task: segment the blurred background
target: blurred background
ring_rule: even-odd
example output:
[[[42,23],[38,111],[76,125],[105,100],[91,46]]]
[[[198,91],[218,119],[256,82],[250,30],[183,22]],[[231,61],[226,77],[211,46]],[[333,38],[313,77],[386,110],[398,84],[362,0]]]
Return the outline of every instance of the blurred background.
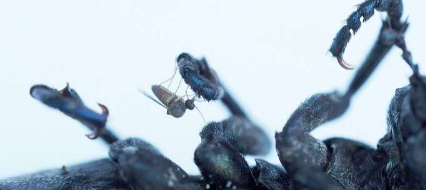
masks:
[[[94,0],[90,1],[16,0],[0,2],[0,179],[51,168],[55,168],[107,157],[108,148],[99,140],[91,141],[83,135],[90,132],[78,122],[53,109],[48,108],[30,97],[29,90],[33,84],[45,84],[61,90],[68,82],[91,108],[98,110],[97,102],[107,105],[110,111],[108,127],[122,137],[139,137],[158,147],[165,155],[192,174],[199,173],[193,161],[193,153],[200,141],[198,134],[205,124],[197,111],[188,111],[180,120],[167,115],[165,110],[138,92],[138,87],[150,91],[150,85],[160,83],[172,76],[175,66],[175,59],[182,52],[187,52],[199,58],[204,56],[218,73],[220,78],[257,124],[261,126],[269,133],[272,141],[275,132],[280,131],[292,112],[307,98],[316,93],[336,90],[344,91],[355,72],[342,69],[327,51],[335,35],[349,15],[362,0],[278,1],[217,0],[213,1],[133,1]],[[387,109],[395,89],[408,84],[409,69],[400,57],[401,50],[394,48],[354,99],[348,112],[340,119],[322,126],[314,132],[315,136],[322,139],[339,136],[355,139],[375,147],[379,139],[385,134]],[[408,17],[411,24],[406,36],[407,44],[413,55],[416,63],[426,63],[426,54],[422,53],[426,29],[424,22],[426,1],[405,1],[404,19]],[[365,23],[349,44],[345,56],[348,62],[359,67],[375,40],[385,14],[376,12],[369,22]],[[220,121],[230,115],[220,102],[204,102],[197,104],[207,121]],[[280,163],[274,149],[266,158],[269,162]],[[175,90],[181,76],[177,75],[171,88]],[[182,82],[180,95],[187,86]],[[426,66],[420,65],[422,71],[426,74]],[[250,164],[253,158],[249,157]]]

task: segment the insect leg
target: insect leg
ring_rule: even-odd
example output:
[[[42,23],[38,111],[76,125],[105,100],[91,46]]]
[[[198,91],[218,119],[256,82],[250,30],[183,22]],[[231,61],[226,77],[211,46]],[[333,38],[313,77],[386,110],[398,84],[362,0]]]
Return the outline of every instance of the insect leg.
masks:
[[[228,109],[231,113],[231,114],[236,116],[240,116],[244,118],[249,119],[248,116],[244,110],[237,102],[234,97],[230,94],[229,90],[225,87],[224,87],[223,83],[220,83],[220,85],[224,90],[224,95],[221,99],[221,101]]]
[[[351,32],[352,31],[354,35],[359,29],[361,27],[361,23],[360,19],[363,18],[363,22],[365,22],[371,18],[374,14],[374,8],[378,11],[386,11],[391,22],[393,28],[399,29],[400,21],[402,14],[403,9],[402,4],[402,0],[367,0],[359,5],[356,11],[349,16],[346,21],[346,25],[342,27],[336,35],[331,46],[329,50],[333,56],[337,58],[338,63],[345,69],[354,69],[343,60],[343,54],[350,39],[352,35]]]
[[[93,139],[99,137],[103,140],[108,144],[110,144],[118,140],[118,137],[112,132],[106,129],[105,130],[105,126],[109,112],[105,105],[99,104],[103,112],[100,114],[84,105],[83,101],[81,99],[75,91],[69,87],[68,83],[65,88],[60,91],[43,85],[35,85],[31,87],[30,91],[30,95],[44,104],[50,107],[58,110],[70,117],[77,120],[94,132],[93,136],[89,135],[90,138]]]
[[[159,85],[163,85],[164,83],[169,82],[168,87],[167,85],[167,89],[169,89],[172,83],[177,72],[178,68],[177,64],[175,64],[174,72],[172,76],[173,77],[171,77],[165,81],[159,84]]]
[[[188,92],[187,92],[190,87],[189,85],[188,85],[185,91],[185,93],[188,100],[189,98]]]
[[[328,150],[324,142],[313,137],[310,132],[324,123],[339,117],[346,111],[349,106],[349,99],[335,92],[331,93],[319,94],[314,95],[301,104],[298,109],[294,111],[281,132],[275,135],[276,141],[276,148],[281,162],[295,182],[297,186],[312,189],[330,190],[335,189],[343,189],[343,187],[332,177],[325,172],[328,161]]]
[[[424,146],[426,143],[426,131],[425,127],[426,119],[426,103],[425,99],[426,95],[426,79],[416,71],[410,78],[410,85],[397,90],[390,106],[388,114],[388,121],[393,140],[398,147],[399,155],[398,159],[403,163],[407,181],[408,189],[426,189],[426,172],[422,169],[426,167],[426,153]],[[416,64],[413,69],[418,70]]]
[[[208,124],[207,123],[204,116],[197,106],[195,106],[195,108],[201,116],[203,120],[204,124]]]
[[[233,146],[223,138],[207,138],[202,140],[201,144],[196,149],[194,155],[194,161],[207,182],[213,186],[213,189],[226,189],[226,187],[230,188],[247,187],[257,187],[256,182],[251,172],[251,169],[241,153]]]
[[[343,68],[348,69],[354,69],[351,65],[346,64],[346,63],[342,57],[347,45],[350,40],[351,36],[352,36],[351,31],[355,34],[361,26],[361,22],[360,20],[362,16],[364,22],[371,18],[374,14],[374,10],[376,3],[377,5],[377,0],[368,0],[358,6],[357,10],[348,17],[346,21],[346,25],[341,28],[334,39],[332,44],[329,50],[333,56],[337,58],[338,62]]]
[[[178,86],[174,93],[175,94],[176,94],[180,86],[183,79],[181,79],[178,84]]]
[[[384,21],[379,35],[372,49],[362,64],[361,68],[357,72],[352,80],[351,84],[349,86],[345,95],[349,98],[353,96],[366,81],[386,55],[388,54],[390,50],[397,41],[398,38],[405,33],[406,29],[402,28],[398,31],[392,28],[389,28],[389,25]]]
[[[135,189],[163,189],[167,190],[176,189],[185,189],[176,187],[185,184],[196,185],[191,183],[192,180],[186,172],[180,167],[169,159],[164,156],[153,146],[149,143],[137,138],[130,138],[123,141],[119,141],[111,145],[110,148],[109,154],[112,160],[116,162],[120,170],[124,175],[124,177],[128,183],[130,185]]]

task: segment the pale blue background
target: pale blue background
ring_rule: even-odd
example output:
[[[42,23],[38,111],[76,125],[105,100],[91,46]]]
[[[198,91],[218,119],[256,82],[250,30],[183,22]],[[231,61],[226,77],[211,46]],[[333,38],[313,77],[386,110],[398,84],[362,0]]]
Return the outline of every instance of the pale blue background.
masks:
[[[111,113],[108,125],[122,137],[134,136],[143,138],[156,146],[166,155],[190,173],[198,172],[193,160],[193,153],[200,140],[198,134],[204,124],[197,112],[189,112],[179,120],[166,115],[165,110],[144,97],[136,90],[140,87],[149,90],[151,84],[156,84],[172,76],[176,55],[185,51],[197,56],[205,56],[224,82],[257,123],[265,128],[272,138],[275,132],[280,130],[292,112],[305,99],[314,93],[345,89],[354,72],[341,69],[327,51],[334,37],[346,18],[362,0],[280,1],[215,0],[211,1],[135,1],[91,0],[57,1],[3,0],[0,4],[0,178],[106,157],[107,149],[101,141],[90,141],[83,135],[89,132],[79,123],[52,109],[48,108],[30,97],[29,90],[33,84],[42,83],[61,89],[67,81],[78,91],[87,104],[96,109],[96,101],[107,105]],[[385,134],[387,108],[396,88],[406,85],[410,72],[400,57],[401,51],[395,48],[379,68],[369,82],[355,98],[350,109],[341,119],[323,126],[315,132],[316,137],[323,138],[335,136],[343,136],[360,140],[373,146]],[[426,62],[424,33],[425,1],[405,1],[405,17],[410,16],[411,25],[406,40],[416,62]],[[384,14],[377,13],[369,22],[365,23],[349,45],[345,57],[348,62],[358,66],[369,50],[377,35]],[[230,115],[219,102],[198,104],[208,121],[219,121]],[[267,158],[270,162],[279,163],[274,150]],[[421,66],[425,74],[426,66]]]

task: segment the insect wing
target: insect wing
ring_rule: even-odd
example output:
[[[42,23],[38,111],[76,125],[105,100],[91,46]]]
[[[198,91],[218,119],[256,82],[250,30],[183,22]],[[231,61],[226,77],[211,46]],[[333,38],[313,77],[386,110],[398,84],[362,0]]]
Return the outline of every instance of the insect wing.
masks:
[[[141,89],[139,89],[140,92],[147,97],[158,104],[167,109],[168,109],[166,106],[156,99],[149,94],[145,91]]]

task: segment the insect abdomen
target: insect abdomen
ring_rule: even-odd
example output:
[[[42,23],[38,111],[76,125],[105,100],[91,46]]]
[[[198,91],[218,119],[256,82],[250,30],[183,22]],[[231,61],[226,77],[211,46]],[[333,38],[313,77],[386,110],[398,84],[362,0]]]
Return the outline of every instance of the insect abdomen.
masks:
[[[171,104],[172,100],[176,98],[176,95],[167,89],[162,86],[158,85],[152,85],[152,91],[155,95],[162,103],[168,107],[170,107],[170,102]]]

